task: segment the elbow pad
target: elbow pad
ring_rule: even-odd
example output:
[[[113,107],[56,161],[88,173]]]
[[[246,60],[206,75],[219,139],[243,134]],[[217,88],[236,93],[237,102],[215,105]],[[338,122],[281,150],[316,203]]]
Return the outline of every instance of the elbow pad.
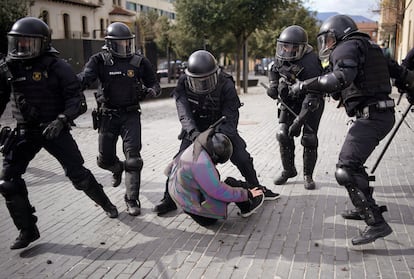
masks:
[[[340,71],[335,71],[318,78],[318,82],[320,91],[325,91],[323,92],[331,93],[339,91],[342,89],[345,83],[343,73]]]

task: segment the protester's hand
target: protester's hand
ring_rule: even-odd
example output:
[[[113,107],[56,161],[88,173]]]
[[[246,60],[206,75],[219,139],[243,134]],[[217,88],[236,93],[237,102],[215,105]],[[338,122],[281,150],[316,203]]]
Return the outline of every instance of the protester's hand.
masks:
[[[258,196],[263,195],[263,191],[260,188],[256,187],[252,189],[248,189],[253,197],[253,198]]]

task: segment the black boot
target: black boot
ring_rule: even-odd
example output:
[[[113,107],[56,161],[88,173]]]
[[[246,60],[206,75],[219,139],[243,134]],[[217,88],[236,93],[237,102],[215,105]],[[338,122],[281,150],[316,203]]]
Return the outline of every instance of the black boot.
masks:
[[[92,183],[90,184],[88,189],[84,190],[85,194],[90,198],[97,204],[102,207],[108,217],[113,218],[119,217],[118,216],[118,211],[115,205],[112,204],[108,197],[103,190],[103,189],[102,185],[101,185],[96,182],[97,183]]]
[[[124,170],[124,165],[120,160],[116,166],[112,171],[112,187],[118,187],[120,184],[122,180],[122,174]]]
[[[279,175],[278,177],[274,179],[274,184],[277,185],[281,185],[286,183],[288,179],[296,176],[297,175],[297,171],[294,164],[294,148],[290,147],[288,147],[280,146],[281,161],[282,161],[283,170]]]
[[[139,199],[128,199],[126,195],[125,194],[124,199],[127,207],[127,211],[129,215],[133,216],[137,216],[141,214],[141,205]]]
[[[316,164],[317,158],[317,149],[315,148],[304,147],[303,157],[303,161],[304,167],[303,166],[304,178],[304,185],[305,189],[310,190],[312,190],[316,188],[315,182],[314,181],[312,177],[314,169]]]
[[[305,175],[304,180],[304,185],[305,189],[310,190],[312,190],[316,188],[315,182],[314,181],[312,177],[313,176],[307,175]]]
[[[153,211],[157,213],[158,216],[160,216],[177,209],[177,207],[175,203],[170,196],[168,192],[165,192],[164,194],[164,198],[162,199],[160,204],[156,205],[153,210]]]
[[[115,163],[108,164],[104,162],[102,158],[101,157],[97,157],[97,165],[101,168],[112,172],[112,186],[115,187],[119,186],[122,180],[122,174],[124,170],[124,163],[122,162],[118,159],[116,159]]]
[[[15,249],[21,249],[26,247],[32,242],[40,238],[40,234],[36,225],[34,225],[29,228],[21,229],[19,236],[17,237],[10,247],[10,249],[14,250]]]
[[[344,210],[341,214],[341,216],[345,219],[360,220],[364,220],[364,216],[361,211],[355,208],[355,209]]]
[[[381,237],[384,237],[392,233],[392,229],[384,220],[384,222],[374,225],[369,226],[371,225],[366,226],[365,230],[362,232],[360,236],[355,236],[357,237],[352,238],[352,244],[355,245],[360,245],[370,243]]]
[[[358,236],[354,237],[352,240],[352,245],[360,245],[370,243],[381,237],[384,237],[392,233],[392,229],[384,219],[381,212],[388,211],[384,205],[380,207],[376,205],[372,205],[365,210],[361,209],[364,213],[365,221],[367,225],[363,232]]]

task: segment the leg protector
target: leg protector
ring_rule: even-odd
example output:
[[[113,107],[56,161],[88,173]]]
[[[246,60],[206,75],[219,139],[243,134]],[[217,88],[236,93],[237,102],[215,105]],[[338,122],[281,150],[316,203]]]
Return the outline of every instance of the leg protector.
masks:
[[[139,157],[129,157],[125,162],[125,179],[126,191],[126,195],[129,200],[138,200],[139,198],[139,194],[141,179],[141,171],[143,167],[143,162],[141,158]]]
[[[26,229],[28,230],[34,227],[37,221],[37,217],[33,213],[35,212],[35,208],[31,205],[28,199],[28,194],[26,186],[24,180],[20,178],[21,179],[13,179],[10,181],[0,181],[0,190],[6,201],[6,206],[13,221],[18,230],[22,230]]]
[[[101,158],[102,157],[97,157],[97,164],[100,168],[108,170],[112,172],[113,173],[112,182],[112,186],[115,187],[119,186],[121,182],[122,178],[122,174],[124,170],[124,163],[119,160],[116,161],[115,164],[109,165],[105,164]]]
[[[316,148],[312,148],[304,147],[303,160],[304,167],[303,172],[304,170],[304,176],[312,176],[316,164],[318,153],[317,155],[317,150]]]
[[[336,171],[335,176],[339,184],[343,186],[347,189],[351,201],[356,208],[364,217],[365,222],[370,226],[382,223],[385,221],[382,215],[382,212],[386,211],[386,207],[380,207],[376,205],[374,199],[372,198],[373,188],[369,187],[365,192],[359,188],[355,178],[349,169],[342,167],[338,167]]]

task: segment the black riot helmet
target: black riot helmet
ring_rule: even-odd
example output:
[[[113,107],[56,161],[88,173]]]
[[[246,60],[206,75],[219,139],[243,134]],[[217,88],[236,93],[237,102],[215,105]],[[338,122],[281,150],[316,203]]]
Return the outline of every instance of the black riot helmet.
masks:
[[[191,54],[188,60],[188,66],[185,71],[187,78],[188,84],[191,91],[197,94],[207,94],[215,90],[218,80],[219,68],[215,58],[210,52],[203,50],[198,50]]]
[[[350,35],[358,32],[357,25],[351,17],[344,15],[334,15],[325,20],[321,26],[317,38],[318,42],[319,56],[322,62],[328,59],[330,54],[337,44],[339,42],[345,39]]]
[[[222,133],[216,133],[211,137],[212,149],[212,154],[210,154],[212,159],[213,163],[217,164],[218,163],[224,163],[229,160],[233,152],[233,146],[231,141],[227,136]]]
[[[51,39],[50,30],[47,24],[38,18],[32,17],[25,17],[16,21],[8,34],[8,58],[18,60],[32,59],[39,56],[47,51],[51,51]]]
[[[284,29],[277,40],[276,49],[276,58],[285,61],[293,61],[301,59],[310,47],[311,48],[308,44],[308,37],[306,31],[300,26],[296,25],[292,25]]]
[[[135,52],[134,36],[131,32],[130,28],[125,24],[121,22],[115,22],[110,24],[107,28],[105,39],[105,47],[115,56],[123,58],[132,56]]]

